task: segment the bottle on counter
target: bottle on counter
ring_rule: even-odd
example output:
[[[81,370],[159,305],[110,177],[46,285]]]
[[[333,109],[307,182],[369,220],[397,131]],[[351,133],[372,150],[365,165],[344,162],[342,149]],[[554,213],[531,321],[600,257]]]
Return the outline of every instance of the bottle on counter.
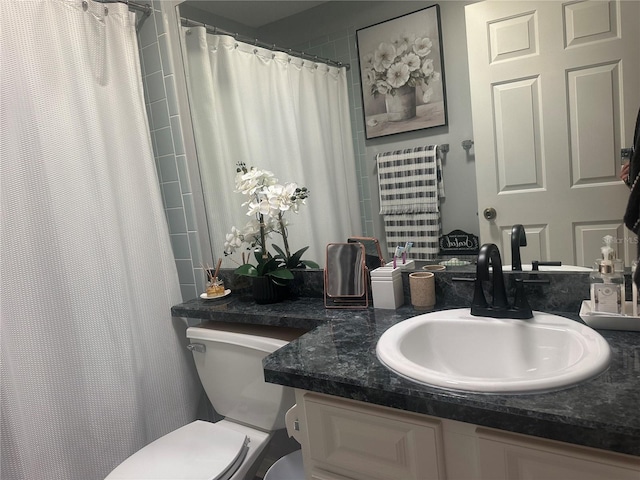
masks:
[[[625,285],[623,273],[616,270],[617,261],[615,251],[612,247],[613,237],[609,236],[605,236],[603,240],[606,245],[601,248],[602,258],[596,262],[597,269],[592,272],[590,276],[590,298],[592,311],[597,312],[604,312],[618,314],[625,314]]]

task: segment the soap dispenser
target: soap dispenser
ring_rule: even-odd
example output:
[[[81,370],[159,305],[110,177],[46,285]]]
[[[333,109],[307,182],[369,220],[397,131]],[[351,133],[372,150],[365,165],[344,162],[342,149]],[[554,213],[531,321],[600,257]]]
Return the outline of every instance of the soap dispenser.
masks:
[[[605,245],[601,248],[602,258],[596,262],[598,269],[593,271],[590,276],[590,294],[592,311],[619,314],[625,314],[625,296],[624,277],[622,273],[616,270],[616,265],[617,261],[615,251],[612,247],[613,237],[608,235],[603,238]]]

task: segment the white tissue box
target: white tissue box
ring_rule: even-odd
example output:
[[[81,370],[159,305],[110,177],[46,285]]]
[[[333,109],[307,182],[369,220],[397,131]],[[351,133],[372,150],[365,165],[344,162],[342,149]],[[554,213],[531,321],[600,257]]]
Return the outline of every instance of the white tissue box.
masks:
[[[404,304],[404,299],[401,269],[388,266],[386,267],[380,267],[371,271],[371,282],[373,302],[374,308],[387,309],[396,309]]]

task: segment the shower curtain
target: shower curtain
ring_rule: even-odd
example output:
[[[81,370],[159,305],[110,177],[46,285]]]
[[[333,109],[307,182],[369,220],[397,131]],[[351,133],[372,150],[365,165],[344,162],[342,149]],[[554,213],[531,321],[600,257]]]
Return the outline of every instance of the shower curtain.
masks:
[[[287,214],[289,239],[293,251],[312,245],[303,257],[323,265],[326,243],[345,242],[347,237],[362,234],[360,196],[358,190],[349,107],[346,70],[293,57],[281,52],[275,52],[237,41],[233,37],[207,34],[204,27],[183,28],[190,99],[196,144],[214,254],[221,257],[226,234],[234,226],[242,229],[249,219],[242,195],[233,192],[236,162],[272,171],[281,182],[294,182],[310,189],[310,198],[298,214]]]
[[[0,56],[2,60],[0,95],[0,186],[1,212],[0,237],[1,394],[1,479],[100,480],[128,456],[152,440],[195,419],[200,389],[184,339],[184,324],[170,316],[171,305],[182,301],[157,181],[144,105],[134,20],[125,5],[76,0],[4,0],[0,6]]]

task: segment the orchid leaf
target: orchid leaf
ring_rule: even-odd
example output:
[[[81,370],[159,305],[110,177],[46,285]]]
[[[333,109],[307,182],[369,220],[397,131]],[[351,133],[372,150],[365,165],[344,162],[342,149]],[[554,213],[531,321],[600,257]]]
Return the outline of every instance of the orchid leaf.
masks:
[[[233,272],[237,275],[254,277],[258,276],[258,272],[257,270],[253,265],[249,264],[243,264]]]
[[[305,264],[305,262],[301,261],[301,258],[304,253],[310,247],[306,246],[294,253],[289,260],[287,264],[288,268],[304,268]]]
[[[318,263],[308,260],[302,260],[301,263],[305,265],[308,269],[309,268],[319,269],[320,267]]]
[[[286,260],[286,256],[285,253],[278,245],[274,244],[272,245],[273,249],[277,251],[279,255],[278,254],[279,259],[280,257],[284,260]]]
[[[266,275],[278,268],[277,260],[274,257],[270,256],[267,260],[261,259],[262,260],[257,266],[257,271],[259,276]]]

